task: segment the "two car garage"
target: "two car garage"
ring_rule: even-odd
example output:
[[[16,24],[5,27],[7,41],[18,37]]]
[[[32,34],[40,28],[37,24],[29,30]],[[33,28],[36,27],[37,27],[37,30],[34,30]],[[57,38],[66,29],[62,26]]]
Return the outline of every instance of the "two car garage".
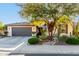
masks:
[[[8,24],[7,27],[8,32],[8,36],[32,36],[32,33],[35,32],[36,32],[36,27],[34,25],[25,23],[16,23],[12,24]]]
[[[32,28],[24,28],[26,27],[22,28],[21,27],[19,28],[13,27],[12,30],[12,36],[32,36]]]

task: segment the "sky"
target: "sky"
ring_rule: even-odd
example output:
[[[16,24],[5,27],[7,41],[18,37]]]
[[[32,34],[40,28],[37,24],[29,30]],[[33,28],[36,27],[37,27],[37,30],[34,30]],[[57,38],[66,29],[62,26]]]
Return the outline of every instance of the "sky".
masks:
[[[5,24],[14,23],[18,22],[22,22],[27,21],[25,19],[21,18],[18,12],[19,12],[21,8],[15,4],[11,3],[7,3],[3,4],[4,3],[1,4],[0,2],[0,21],[1,21]],[[75,21],[79,20],[79,16],[78,16],[74,19],[77,19]]]
[[[20,11],[20,7],[15,4],[10,3],[2,4],[4,3],[0,4],[0,22],[1,20],[4,24],[15,23],[17,22],[21,22],[24,21],[22,22],[27,21],[25,19],[21,18],[18,12]]]

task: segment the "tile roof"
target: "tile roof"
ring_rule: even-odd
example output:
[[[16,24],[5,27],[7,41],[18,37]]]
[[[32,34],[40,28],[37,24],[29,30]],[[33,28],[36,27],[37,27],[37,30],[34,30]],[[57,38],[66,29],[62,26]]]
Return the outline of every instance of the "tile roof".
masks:
[[[7,24],[7,26],[33,26],[33,24],[25,22],[17,22],[19,23],[15,23]]]

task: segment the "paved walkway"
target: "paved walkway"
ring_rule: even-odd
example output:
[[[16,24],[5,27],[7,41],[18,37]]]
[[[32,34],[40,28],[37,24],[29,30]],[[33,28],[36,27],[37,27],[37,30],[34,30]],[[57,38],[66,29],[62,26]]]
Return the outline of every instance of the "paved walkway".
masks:
[[[79,57],[79,45],[27,45],[27,43],[24,43],[23,45],[15,50],[10,54],[8,55],[27,55],[25,56],[30,55],[78,55]]]

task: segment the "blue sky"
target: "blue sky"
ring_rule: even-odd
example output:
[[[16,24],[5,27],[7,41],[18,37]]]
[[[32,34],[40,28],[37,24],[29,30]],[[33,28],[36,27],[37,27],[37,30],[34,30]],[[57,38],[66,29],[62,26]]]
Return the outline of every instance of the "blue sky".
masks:
[[[0,21],[1,21],[6,24],[11,23],[20,22],[25,21],[23,18],[22,19],[18,13],[20,11],[20,7],[15,4],[9,3],[5,3],[7,4],[0,4]]]
[[[20,11],[20,7],[15,4],[9,3],[5,3],[7,4],[0,4],[0,21],[1,21],[6,24],[11,23],[22,22],[23,20],[23,22],[27,20],[24,20],[23,17],[22,19],[18,13]],[[79,16],[75,18],[75,19],[79,20]]]

